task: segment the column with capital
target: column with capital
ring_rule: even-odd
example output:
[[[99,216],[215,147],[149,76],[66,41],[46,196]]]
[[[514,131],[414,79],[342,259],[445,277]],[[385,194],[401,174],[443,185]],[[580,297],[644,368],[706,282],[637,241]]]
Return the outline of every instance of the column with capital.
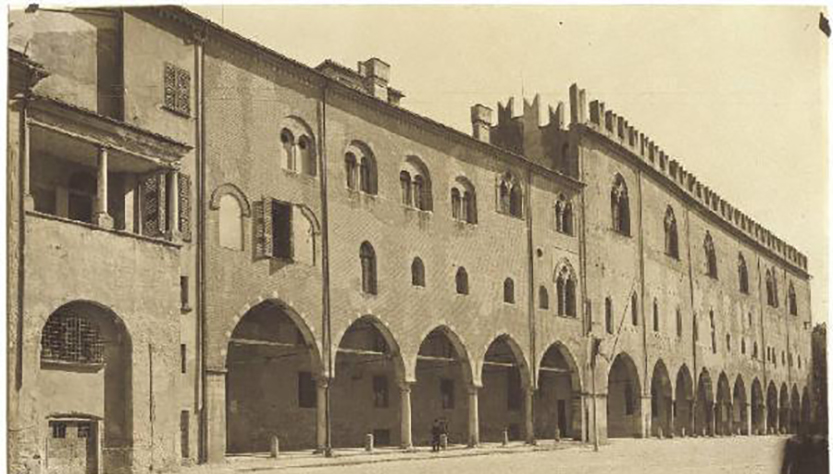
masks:
[[[98,165],[96,207],[95,220],[95,224],[100,227],[108,229],[112,229],[114,225],[112,217],[108,214],[108,149],[102,145],[98,151]]]
[[[745,428],[746,426],[746,435],[751,435],[753,427],[752,424],[752,403],[746,403],[744,407],[746,419]]]
[[[468,420],[469,436],[468,447],[477,447],[479,444],[479,432],[478,393],[479,387],[472,385],[468,387],[469,401],[469,416]]]
[[[400,391],[401,401],[400,405],[401,437],[401,448],[407,450],[413,448],[412,435],[411,395],[412,383],[406,381],[400,384]]]

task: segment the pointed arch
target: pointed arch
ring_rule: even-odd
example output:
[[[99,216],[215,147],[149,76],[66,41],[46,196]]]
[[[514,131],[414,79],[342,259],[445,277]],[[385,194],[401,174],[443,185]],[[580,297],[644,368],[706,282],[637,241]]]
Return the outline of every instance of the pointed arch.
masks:
[[[359,254],[361,266],[361,274],[362,292],[366,294],[377,295],[377,264],[375,251],[370,243],[366,241],[361,244]]]
[[[630,236],[630,215],[628,189],[625,181],[621,174],[617,173],[614,177],[610,197],[612,221],[612,227],[614,231],[626,236]]]
[[[411,278],[412,286],[422,287],[426,286],[424,265],[422,261],[419,257],[415,257],[411,265]]]
[[[667,368],[662,359],[658,359],[655,363],[651,380],[651,426],[652,434],[656,436],[667,436],[673,431],[672,420],[672,403],[673,391],[671,382]]]
[[[748,270],[746,262],[743,254],[739,252],[738,257],[738,271],[739,291],[744,294],[749,294],[749,283]]]
[[[669,204],[666,210],[664,222],[665,234],[665,251],[668,256],[679,260],[679,249],[677,224],[673,209]]]
[[[704,240],[704,250],[705,254],[707,275],[712,278],[717,279],[718,277],[718,273],[717,260],[713,240],[709,231],[707,231]]]

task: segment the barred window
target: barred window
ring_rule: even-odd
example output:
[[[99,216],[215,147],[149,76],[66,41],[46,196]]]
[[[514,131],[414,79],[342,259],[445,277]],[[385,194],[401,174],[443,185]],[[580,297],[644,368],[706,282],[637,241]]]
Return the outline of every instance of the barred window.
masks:
[[[93,323],[83,316],[70,312],[64,311],[52,315],[47,322],[43,330],[42,339],[42,351],[41,358],[45,361],[54,361],[93,364],[103,362],[103,345],[99,330]]]
[[[184,69],[166,62],[164,73],[164,107],[170,111],[185,116],[190,116],[190,73]]]

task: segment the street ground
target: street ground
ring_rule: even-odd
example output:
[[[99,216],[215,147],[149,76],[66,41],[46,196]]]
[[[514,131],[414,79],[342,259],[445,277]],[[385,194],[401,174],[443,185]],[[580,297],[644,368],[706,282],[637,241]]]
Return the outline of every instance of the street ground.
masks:
[[[551,441],[543,441],[536,447],[513,444],[508,447],[486,445],[473,450],[455,446],[439,454],[431,453],[429,448],[420,448],[413,452],[380,449],[371,454],[358,450],[336,450],[334,457],[328,458],[307,453],[287,453],[274,460],[263,456],[244,456],[231,458],[223,465],[197,466],[183,470],[187,474],[275,473],[346,474],[373,474],[377,473],[418,474],[434,473],[475,474],[499,473],[528,474],[546,473],[595,474],[609,473],[624,474],[780,474],[784,447],[787,437],[769,436],[765,437],[739,437],[667,439],[616,439],[601,447],[597,454],[591,446],[570,442],[563,442],[556,445]]]

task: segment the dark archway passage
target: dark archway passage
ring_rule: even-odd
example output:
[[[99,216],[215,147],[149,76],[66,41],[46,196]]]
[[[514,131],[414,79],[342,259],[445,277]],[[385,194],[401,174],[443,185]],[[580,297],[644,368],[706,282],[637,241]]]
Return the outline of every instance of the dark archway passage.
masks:
[[[691,436],[693,432],[693,406],[694,400],[693,381],[687,365],[682,365],[678,372],[676,379],[674,404],[675,408],[675,434],[678,436]]]
[[[624,352],[617,355],[611,366],[608,379],[607,414],[607,429],[609,438],[624,437],[642,437],[641,396],[640,383],[637,369],[631,357]]]
[[[714,409],[714,394],[712,381],[708,371],[704,368],[701,372],[698,383],[697,396],[695,406],[695,431],[698,436],[714,435],[713,423]]]
[[[752,415],[752,428],[754,434],[765,434],[765,404],[762,386],[758,378],[755,378],[752,383],[751,391]]]
[[[747,415],[747,407],[748,405],[744,382],[741,376],[738,375],[735,381],[732,400],[733,405],[732,417],[733,421],[732,426],[732,433],[749,435]]]
[[[319,373],[314,355],[317,351],[307,326],[299,327],[300,319],[292,310],[281,303],[266,301],[250,309],[241,319],[234,330],[228,346],[226,387],[227,453],[252,453],[269,451],[272,436],[278,436],[282,450],[314,449],[316,445],[316,420],[317,398],[316,379]]]
[[[448,444],[465,444],[469,438],[468,425],[468,406],[469,402],[468,391],[471,384],[471,371],[466,351],[455,334],[446,327],[442,326],[431,331],[421,343],[417,358],[416,371],[416,383],[412,391],[412,420],[413,440],[415,445],[430,445],[432,424],[435,419],[444,419],[448,427]]]
[[[538,390],[536,394],[534,421],[536,439],[554,439],[557,429],[560,437],[581,440],[582,435],[581,410],[581,389],[580,380],[575,360],[565,346],[555,343],[549,347],[541,361],[538,378]]]
[[[799,433],[800,425],[801,412],[800,403],[800,396],[796,385],[793,385],[790,398],[791,403],[790,418],[791,423],[790,426],[790,432],[794,434]]]
[[[659,436],[661,431],[662,436],[668,436],[671,432],[673,419],[672,408],[672,389],[670,380],[667,369],[662,360],[658,360],[655,364],[651,381],[651,434],[654,436]]]
[[[521,352],[516,342],[505,334],[495,339],[490,345],[485,355],[482,370],[482,388],[480,392],[478,407],[481,440],[487,442],[502,441],[503,431],[507,430],[510,441],[524,440],[525,434],[525,419],[526,399],[525,388],[528,377]]]
[[[340,340],[335,359],[335,377],[332,382],[331,395],[331,438],[334,447],[363,447],[367,434],[373,434],[375,446],[398,446],[401,442],[401,390],[404,380],[404,369],[397,343],[381,322],[375,316],[363,316],[351,324]]]
[[[802,394],[801,403],[801,429],[802,433],[807,433],[811,432],[811,415],[812,411],[809,393],[809,389],[805,387]]]
[[[770,380],[767,390],[766,409],[767,407],[767,429],[768,433],[774,433],[778,431],[779,414],[778,409],[778,392],[774,383]]]
[[[728,379],[725,372],[721,372],[718,379],[717,398],[717,403],[715,408],[716,434],[723,436],[730,434],[731,430],[732,421],[731,417],[732,413],[732,399]]]
[[[790,408],[789,391],[785,382],[781,387],[779,401],[779,433],[787,433],[790,429]]]

